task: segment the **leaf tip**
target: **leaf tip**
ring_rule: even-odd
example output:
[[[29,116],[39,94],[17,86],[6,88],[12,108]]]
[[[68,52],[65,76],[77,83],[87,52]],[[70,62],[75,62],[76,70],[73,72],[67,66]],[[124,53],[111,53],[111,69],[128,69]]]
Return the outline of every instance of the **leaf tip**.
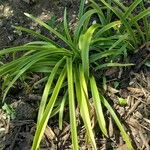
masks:
[[[24,11],[24,15],[28,17],[30,17],[30,14],[29,14],[25,12]]]

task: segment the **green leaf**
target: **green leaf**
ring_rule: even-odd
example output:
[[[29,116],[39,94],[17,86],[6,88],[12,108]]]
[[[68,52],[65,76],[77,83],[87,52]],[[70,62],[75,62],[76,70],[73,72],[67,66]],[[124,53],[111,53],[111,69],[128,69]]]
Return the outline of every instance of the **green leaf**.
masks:
[[[46,126],[50,116],[56,100],[59,92],[60,92],[60,89],[64,80],[66,76],[66,66],[65,66],[60,75],[57,82],[52,94],[52,96],[51,96],[47,105],[43,114],[43,116],[37,127],[33,142],[33,144],[31,150],[37,150],[39,147],[40,142],[44,133]]]
[[[148,9],[146,9],[137,15],[133,18],[131,19],[130,23],[131,25],[135,23],[139,20],[145,17],[146,16],[150,15],[150,8]]]
[[[106,25],[102,28],[96,33],[96,37],[98,37],[105,32],[110,29],[114,27],[119,26],[121,25],[121,21],[115,21],[113,22],[112,22]]]
[[[77,25],[75,29],[74,36],[74,45],[77,45],[80,35],[82,27],[84,23],[88,18],[89,20],[89,16],[90,18],[95,12],[96,14],[96,10],[90,10],[88,11],[82,16]]]
[[[94,32],[99,26],[96,24],[95,24],[91,26],[85,33],[80,36],[79,43],[79,48],[81,52],[82,63],[84,71],[86,78],[86,80],[89,76],[89,49],[91,42],[92,36]]]
[[[33,59],[22,68],[20,68],[22,69],[18,71],[20,72],[16,72],[16,75],[13,79],[9,84],[4,93],[3,99],[2,102],[4,102],[4,100],[8,92],[13,85],[21,75],[25,72],[34,64],[42,59],[43,59],[44,55],[47,55],[44,53],[40,54],[42,55],[37,54],[39,55],[35,55],[34,59]]]
[[[101,0],[101,2],[105,5],[117,15],[121,22],[126,28],[126,29],[128,32],[128,33],[132,39],[132,40],[134,44],[134,45],[138,46],[136,45],[137,41],[135,34],[133,31],[132,27],[131,29],[131,24],[125,19],[127,18],[124,18],[123,12],[121,10],[114,7],[113,7],[106,2],[105,0]],[[124,8],[125,9],[123,5],[121,5],[121,3],[117,0],[114,1],[119,4],[119,6]]]
[[[115,2],[121,9],[126,10],[126,8],[123,4],[123,3],[119,1],[121,0],[113,0],[113,2]]]
[[[65,104],[68,94],[67,91],[63,97],[62,101],[59,107],[59,129],[62,130],[63,121],[63,117]]]
[[[102,25],[106,25],[107,21],[105,16],[102,10],[101,11],[101,7],[99,7],[99,5],[95,2],[92,0],[89,1],[92,3],[90,6],[97,11],[98,16],[102,24]]]
[[[69,31],[67,21],[67,14],[66,9],[65,7],[64,16],[64,28],[67,39],[71,44],[72,42],[72,41]]]
[[[103,68],[112,67],[118,67],[129,66],[133,66],[135,64],[130,63],[132,64],[127,64],[113,63],[105,63],[107,64],[103,64],[96,67],[95,70],[98,70]]]
[[[125,13],[124,16],[126,18],[131,15],[131,13],[137,6],[142,0],[135,0],[128,8]]]
[[[49,94],[49,92],[51,88],[54,78],[56,75],[58,69],[64,60],[64,58],[63,58],[57,63],[56,64],[52,70],[47,82],[44,89],[42,97],[40,104],[38,114],[37,125],[37,127],[40,122],[43,116],[44,111],[46,106],[46,104]]]
[[[51,27],[39,19],[34,17],[34,16],[31,15],[27,13],[24,13],[26,16],[32,19],[36,22],[40,24],[40,25],[44,27],[48,30],[54,34],[68,45],[70,48],[74,50],[74,47],[72,43],[71,43],[62,35]]]
[[[44,46],[34,45],[26,45],[15,47],[5,49],[1,50],[0,51],[0,56],[6,54],[14,52],[25,51],[32,51],[33,53],[33,50],[38,51],[43,51],[43,52],[47,50],[48,51],[50,52],[48,53],[54,53],[54,54],[58,53],[62,53],[66,54],[65,53],[70,55],[71,54],[73,53],[71,52],[70,51],[63,48],[56,48],[52,45],[48,44],[50,45],[45,46],[44,44]]]
[[[111,50],[117,46],[117,45],[121,44],[121,46],[126,39],[127,39],[128,35],[129,34],[126,34],[124,35],[115,42],[115,43],[108,49]]]
[[[80,88],[81,92],[80,91],[81,97],[78,99],[80,106],[79,105],[80,109],[81,116],[83,120],[85,127],[87,131],[87,134],[90,139],[92,146],[94,150],[97,150],[96,144],[92,128],[91,124],[89,111],[88,104],[88,95],[87,86],[84,74],[83,68],[81,66],[80,69],[80,77],[79,79],[80,83],[80,87],[77,88]]]
[[[67,73],[68,83],[68,87],[69,103],[69,107],[70,121],[71,133],[73,148],[73,150],[78,150],[78,145],[77,130],[76,120],[75,105],[74,91],[73,76],[72,62],[72,58],[67,58]]]
[[[110,105],[105,98],[101,95],[100,94],[100,98],[105,107],[107,108],[114,120],[120,131],[122,136],[126,143],[128,148],[128,150],[133,150],[132,143],[131,145],[131,140],[128,135],[124,129],[124,128],[118,118],[114,111]]]
[[[20,31],[26,32],[36,37],[37,38],[41,39],[41,40],[53,43],[53,44],[58,46],[59,45],[47,37],[41,34],[30,29],[25,28],[20,26],[14,26],[14,28]]]
[[[82,0],[80,1],[79,12],[78,16],[79,20],[80,20],[83,15],[84,11],[84,7],[85,3],[86,0]]]
[[[103,112],[101,102],[99,95],[98,89],[96,83],[96,82],[93,76],[90,78],[90,80],[91,88],[93,101],[94,103],[94,105],[96,112],[97,119],[99,124],[100,128],[105,136],[109,136],[107,134],[106,123],[105,121]]]

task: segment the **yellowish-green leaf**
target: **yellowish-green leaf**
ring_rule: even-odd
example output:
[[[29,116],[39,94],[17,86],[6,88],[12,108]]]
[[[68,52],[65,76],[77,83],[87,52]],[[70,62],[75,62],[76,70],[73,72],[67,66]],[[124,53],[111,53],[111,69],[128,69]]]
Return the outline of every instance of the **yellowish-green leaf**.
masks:
[[[93,101],[94,103],[94,105],[96,112],[97,119],[99,124],[100,128],[105,136],[107,136],[106,122],[105,121],[103,112],[101,102],[99,95],[98,89],[94,78],[93,75],[90,79],[91,88]]]
[[[85,33],[80,36],[79,43],[79,48],[81,52],[82,63],[84,71],[84,72],[86,79],[89,77],[89,49],[91,42],[92,36],[94,32],[99,26],[100,25],[95,24],[91,26]]]

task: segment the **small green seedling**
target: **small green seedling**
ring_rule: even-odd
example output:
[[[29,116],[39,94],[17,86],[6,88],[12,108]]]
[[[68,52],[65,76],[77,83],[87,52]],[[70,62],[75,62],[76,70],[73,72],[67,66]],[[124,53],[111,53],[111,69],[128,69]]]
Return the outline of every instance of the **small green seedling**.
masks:
[[[2,109],[6,112],[7,116],[8,116],[12,119],[14,119],[16,115],[15,114],[15,110],[12,108],[13,107],[5,103],[4,104],[2,107]]]
[[[120,106],[124,106],[127,105],[127,100],[123,98],[119,98],[118,96],[118,103]]]

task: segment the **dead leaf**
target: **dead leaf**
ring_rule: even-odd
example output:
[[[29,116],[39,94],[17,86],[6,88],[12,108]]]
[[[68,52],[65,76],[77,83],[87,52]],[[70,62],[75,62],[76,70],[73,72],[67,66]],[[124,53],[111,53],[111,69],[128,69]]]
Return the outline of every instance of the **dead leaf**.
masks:
[[[126,144],[118,146],[119,147],[115,150],[128,150],[127,145]]]
[[[112,119],[110,116],[109,121],[109,135],[111,138],[114,134],[114,129]]]
[[[51,128],[47,125],[44,133],[48,140],[50,141],[54,139],[56,137],[54,133]]]
[[[113,94],[118,93],[120,92],[116,89],[114,88],[113,88],[110,86],[108,86],[108,91]]]
[[[127,88],[131,93],[136,94],[143,94],[143,91],[140,89],[139,88],[127,87]]]
[[[136,101],[132,107],[131,107],[126,116],[127,119],[128,117],[128,116],[134,112],[141,102],[142,101]]]

